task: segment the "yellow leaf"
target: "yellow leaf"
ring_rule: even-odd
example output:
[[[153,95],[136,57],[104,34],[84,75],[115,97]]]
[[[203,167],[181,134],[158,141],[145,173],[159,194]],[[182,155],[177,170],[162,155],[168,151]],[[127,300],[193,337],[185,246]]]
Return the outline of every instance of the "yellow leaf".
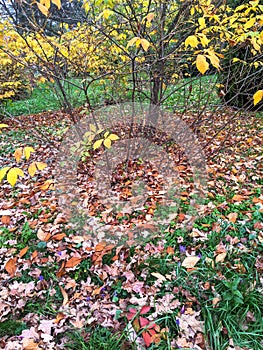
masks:
[[[104,133],[104,138],[107,138],[109,134],[109,131],[108,131]]]
[[[247,29],[251,28],[255,23],[256,19],[254,16],[253,18],[252,18],[248,21],[245,23],[244,28]]]
[[[12,168],[15,169],[16,172],[18,176],[24,177],[25,176],[23,170],[19,168]]]
[[[114,141],[119,139],[118,135],[115,134],[111,134],[107,137],[111,140]]]
[[[28,170],[28,172],[32,178],[34,176],[37,170],[36,164],[34,161],[33,163],[29,165]]]
[[[59,10],[61,7],[61,1],[59,0],[51,0],[53,4],[55,4]]]
[[[208,53],[208,57],[211,63],[215,68],[219,68],[220,66],[220,61],[216,54],[213,51],[209,50]]]
[[[148,49],[150,45],[149,41],[145,39],[141,39],[140,42],[141,46],[142,46],[144,51],[147,52]]]
[[[35,151],[32,147],[28,146],[24,147],[23,153],[27,160],[29,159],[31,152],[35,152]]]
[[[111,146],[111,140],[108,138],[104,140],[104,145],[106,148],[110,148]]]
[[[139,37],[135,37],[130,40],[129,41],[127,45],[127,48],[129,48],[129,47],[134,45],[139,39],[140,42],[140,38]]]
[[[21,147],[15,150],[14,155],[16,162],[19,162],[23,154],[23,151]]]
[[[46,180],[40,187],[40,189],[44,191],[45,190],[50,189],[54,189],[53,180]]]
[[[103,139],[99,139],[101,140],[98,140],[94,143],[93,148],[95,151],[97,149],[102,145]]]
[[[108,17],[114,12],[112,10],[106,9],[103,11],[103,17],[106,19],[110,18]]]
[[[42,171],[43,170],[47,167],[47,164],[43,162],[36,162],[36,167],[37,165],[38,170]]]
[[[263,32],[262,30],[259,36],[261,42],[263,45]]]
[[[199,257],[195,256],[188,256],[190,257],[186,257],[182,263],[182,266],[186,268],[192,268],[197,264],[200,259]]]
[[[263,96],[263,90],[258,90],[253,96],[254,102],[254,106],[256,105],[262,100]]]
[[[38,2],[37,3],[37,4],[39,11],[47,17],[48,15],[48,13],[49,11],[47,7]]]
[[[0,170],[0,183],[2,180],[5,176],[7,172],[10,168],[9,166],[7,167],[5,167]]]
[[[207,35],[201,34],[199,35],[200,41],[203,47],[206,47],[209,43],[209,41],[207,37],[205,36]]]
[[[193,35],[190,36],[189,35],[185,41],[185,45],[186,47],[188,46],[192,46],[190,47],[195,48],[197,47],[199,42],[198,41],[197,37]]]
[[[0,124],[0,128],[10,127],[7,125],[7,124]]]
[[[90,7],[89,1],[86,1],[83,6],[86,13],[89,11]]]
[[[205,19],[203,16],[202,18],[200,18],[198,19],[199,25],[199,29],[201,29],[201,30],[205,28],[206,28]]]
[[[205,56],[200,54],[198,54],[197,57],[196,62],[196,66],[198,70],[201,74],[203,74],[208,70],[209,66],[208,62],[207,61]]]
[[[7,180],[10,184],[13,188],[15,184],[16,184],[18,175],[15,169],[13,167],[12,170],[11,168],[7,174]]]

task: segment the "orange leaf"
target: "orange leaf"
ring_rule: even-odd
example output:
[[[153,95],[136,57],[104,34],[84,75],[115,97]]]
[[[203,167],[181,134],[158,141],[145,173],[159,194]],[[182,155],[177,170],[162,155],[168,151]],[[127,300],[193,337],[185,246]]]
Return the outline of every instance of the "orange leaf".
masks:
[[[235,196],[231,199],[234,201],[242,201],[246,199],[247,197],[248,196],[240,195],[233,195]]]
[[[16,162],[19,162],[23,154],[23,151],[21,147],[19,148],[17,148],[14,153],[14,155]]]
[[[5,269],[9,274],[11,277],[12,279],[15,275],[15,273],[17,268],[16,265],[17,259],[16,257],[14,258],[9,259],[5,265]]]
[[[1,220],[3,224],[8,225],[9,225],[10,221],[10,216],[5,215],[3,216],[2,216]]]
[[[170,247],[169,246],[166,250],[167,254],[174,254],[174,248]]]
[[[82,260],[82,259],[77,257],[73,257],[71,258],[66,262],[65,267],[66,268],[72,268],[78,265]]]
[[[227,218],[228,218],[230,222],[235,223],[238,217],[238,213],[234,212],[229,214],[228,213]]]
[[[54,234],[56,235],[52,236],[52,239],[55,240],[59,241],[63,239],[65,236],[66,238],[66,234],[64,233],[60,233],[58,234]]]
[[[19,253],[19,257],[22,258],[27,252],[29,248],[27,245],[26,247],[22,249]]]
[[[57,314],[55,321],[54,319],[54,323],[59,323],[60,321],[61,320],[65,318],[66,316],[64,313],[60,312]]]
[[[101,242],[97,244],[95,248],[95,251],[98,252],[103,251],[103,250],[106,246],[106,242]]]

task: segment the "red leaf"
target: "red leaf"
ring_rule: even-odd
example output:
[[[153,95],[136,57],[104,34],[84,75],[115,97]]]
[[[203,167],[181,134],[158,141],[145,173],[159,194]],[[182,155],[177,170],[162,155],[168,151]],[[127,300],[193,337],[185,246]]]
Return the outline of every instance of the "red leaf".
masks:
[[[142,328],[148,325],[150,322],[149,320],[143,317],[139,317],[140,323],[140,324]]]
[[[150,306],[146,306],[146,305],[142,307],[140,311],[140,315],[141,315],[145,314],[149,312],[151,308]]]
[[[146,347],[149,347],[151,345],[152,341],[151,337],[148,332],[143,332],[142,334]]]

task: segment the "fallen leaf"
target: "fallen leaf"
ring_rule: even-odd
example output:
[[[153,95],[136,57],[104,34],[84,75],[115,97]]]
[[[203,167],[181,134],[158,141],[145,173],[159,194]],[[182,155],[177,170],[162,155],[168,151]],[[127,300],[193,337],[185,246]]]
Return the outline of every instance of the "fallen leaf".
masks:
[[[14,258],[9,259],[5,265],[5,269],[9,274],[11,277],[12,279],[15,275],[17,267],[16,266],[17,259],[16,257]]]
[[[235,223],[238,217],[238,213],[234,212],[233,213],[229,213],[227,216],[227,218],[228,218],[230,222]]]
[[[186,257],[182,263],[182,266],[186,268],[192,268],[197,264],[200,259],[199,257],[195,256],[188,256],[190,257]]]
[[[27,252],[29,248],[27,245],[26,247],[22,249],[19,253],[19,257],[22,258]]]
[[[167,280],[164,276],[157,272],[152,272],[151,275],[162,281],[166,281]]]
[[[223,262],[224,261],[227,254],[228,253],[224,252],[219,254],[218,254],[215,259],[215,262],[219,263],[217,262]]]
[[[65,290],[64,291],[63,287],[59,286],[60,289],[63,297],[63,301],[62,305],[64,306],[68,303],[69,299],[67,294]]]
[[[71,258],[66,262],[65,267],[66,268],[72,268],[78,265],[82,260],[82,259],[77,257],[73,257]]]

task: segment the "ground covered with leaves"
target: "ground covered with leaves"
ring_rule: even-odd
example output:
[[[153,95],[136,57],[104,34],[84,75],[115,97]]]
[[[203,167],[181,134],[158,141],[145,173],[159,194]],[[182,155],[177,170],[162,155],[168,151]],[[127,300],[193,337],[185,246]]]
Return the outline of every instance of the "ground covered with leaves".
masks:
[[[227,109],[225,113],[206,115],[195,130],[207,156],[208,189],[205,202],[199,209],[199,217],[189,214],[188,206],[192,195],[186,190],[181,195],[180,207],[177,213],[163,213],[159,212],[159,233],[149,241],[141,244],[116,245],[94,240],[72,229],[59,205],[53,188],[52,179],[57,151],[65,127],[70,123],[67,115],[58,112],[46,113],[19,118],[22,127],[15,123],[5,120],[9,127],[1,133],[0,156],[1,167],[15,164],[13,154],[17,147],[30,145],[37,151],[31,155],[33,160],[45,162],[48,166],[32,178],[26,177],[17,183],[13,188],[4,180],[0,188],[0,218],[1,222],[0,249],[1,272],[0,305],[0,348],[7,349],[162,349],[258,350],[263,348],[263,256],[263,207],[262,176],[263,124],[262,117],[253,115],[232,117],[234,112]],[[129,225],[129,217],[115,217],[108,224]],[[150,229],[150,224],[145,223],[145,216],[151,214],[149,207],[144,217],[139,217],[145,230]],[[196,115],[183,116],[190,125]],[[26,168],[27,160],[20,165]]]

